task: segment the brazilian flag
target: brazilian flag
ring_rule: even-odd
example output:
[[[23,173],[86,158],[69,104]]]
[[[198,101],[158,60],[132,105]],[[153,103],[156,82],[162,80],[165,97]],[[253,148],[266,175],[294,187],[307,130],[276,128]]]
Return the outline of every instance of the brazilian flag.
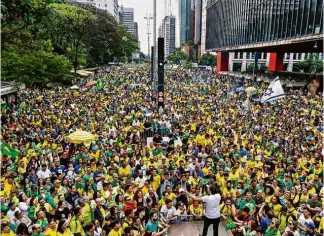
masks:
[[[14,158],[20,155],[20,152],[18,150],[14,149],[8,144],[4,143],[2,146],[1,151],[3,156],[4,155],[10,156]]]
[[[101,90],[104,88],[104,84],[102,80],[100,78],[99,80],[98,78],[97,83],[96,89]]]

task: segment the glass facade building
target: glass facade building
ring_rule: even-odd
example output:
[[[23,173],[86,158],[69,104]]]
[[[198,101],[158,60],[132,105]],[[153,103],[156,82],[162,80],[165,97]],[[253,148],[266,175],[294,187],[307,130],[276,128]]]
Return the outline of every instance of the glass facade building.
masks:
[[[323,0],[209,0],[207,4],[206,41],[206,49],[213,49],[266,42],[295,38],[306,36],[310,36],[323,33]]]
[[[190,23],[191,5],[191,0],[179,0],[179,20],[180,38],[180,44],[189,40],[191,40],[190,35],[191,30]]]

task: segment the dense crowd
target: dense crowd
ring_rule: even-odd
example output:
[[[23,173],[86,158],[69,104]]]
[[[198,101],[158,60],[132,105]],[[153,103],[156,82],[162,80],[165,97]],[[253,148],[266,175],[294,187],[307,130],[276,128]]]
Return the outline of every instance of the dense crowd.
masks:
[[[252,236],[257,235],[273,236],[282,235],[293,236],[322,235],[323,227],[323,145],[321,141],[323,137],[321,95],[312,95],[306,90],[285,89],[286,97],[274,102],[262,104],[248,97],[245,92],[236,93],[234,87],[256,87],[258,97],[268,86],[255,80],[239,79],[229,76],[217,75],[208,71],[194,71],[179,69],[166,71],[165,102],[164,109],[157,110],[157,97],[150,80],[149,69],[143,66],[128,68],[124,67],[99,72],[105,84],[105,90],[90,89],[77,91],[66,88],[41,89],[27,89],[20,92],[15,103],[1,113],[2,134],[2,150],[6,147],[11,149],[1,155],[1,235],[66,236],[81,236],[164,235],[171,225],[184,221],[201,220],[204,216],[204,207],[201,202],[188,197],[188,192],[198,197],[209,195],[209,186],[216,186],[221,190],[222,202],[219,209],[227,230],[236,235]],[[97,135],[97,139],[88,145],[74,144],[67,141],[66,136],[78,129]],[[150,109],[154,113],[148,116],[140,107]]]

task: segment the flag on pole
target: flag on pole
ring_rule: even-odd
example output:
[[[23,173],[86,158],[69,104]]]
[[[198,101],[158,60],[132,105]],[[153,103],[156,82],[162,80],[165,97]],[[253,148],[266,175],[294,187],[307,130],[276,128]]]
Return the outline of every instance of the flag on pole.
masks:
[[[271,82],[268,88],[268,89],[265,90],[261,99],[261,103],[268,102],[274,101],[283,97],[285,97],[285,94],[279,79],[279,77],[276,78],[276,79]]]
[[[247,98],[244,103],[244,105],[245,111],[249,111],[250,109],[250,107],[249,98]]]

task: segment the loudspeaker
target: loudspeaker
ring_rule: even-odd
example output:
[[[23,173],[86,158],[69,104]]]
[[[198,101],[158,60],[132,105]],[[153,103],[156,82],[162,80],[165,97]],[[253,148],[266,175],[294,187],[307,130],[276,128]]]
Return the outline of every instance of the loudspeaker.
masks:
[[[164,38],[158,38],[158,107],[164,107]]]

